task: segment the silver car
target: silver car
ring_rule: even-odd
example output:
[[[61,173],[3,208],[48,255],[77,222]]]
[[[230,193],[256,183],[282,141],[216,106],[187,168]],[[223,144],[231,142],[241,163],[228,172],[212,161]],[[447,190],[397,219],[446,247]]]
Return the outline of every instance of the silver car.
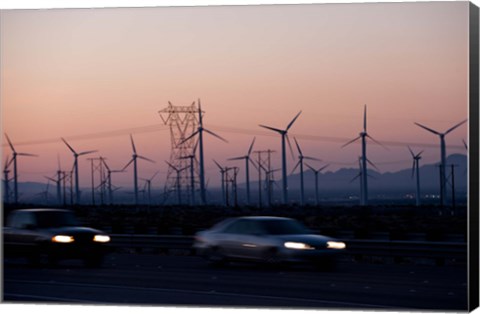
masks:
[[[232,260],[243,260],[263,262],[275,265],[291,263],[309,262],[316,266],[333,267],[337,255],[346,249],[345,243],[325,236],[314,234],[298,221],[289,218],[273,217],[238,217],[224,220],[208,230],[198,232],[195,236],[194,248],[197,254],[206,258],[211,264],[220,265]]]

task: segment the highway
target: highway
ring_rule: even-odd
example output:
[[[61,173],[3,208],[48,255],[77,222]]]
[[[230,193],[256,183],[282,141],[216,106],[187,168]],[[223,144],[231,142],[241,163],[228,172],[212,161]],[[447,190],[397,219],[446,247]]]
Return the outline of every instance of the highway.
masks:
[[[255,265],[235,264],[220,268],[209,267],[200,257],[179,255],[173,256],[146,254],[112,253],[107,257],[103,267],[96,269],[85,268],[78,261],[66,261],[54,268],[44,267],[34,268],[19,260],[6,260],[4,264],[4,302],[34,302],[80,304],[183,305],[285,308],[323,308],[350,309],[359,308],[372,309],[465,310],[467,302],[467,278],[466,265],[448,265],[444,266],[397,264],[379,264],[349,261],[342,261],[335,271],[321,271],[306,267],[271,269]]]

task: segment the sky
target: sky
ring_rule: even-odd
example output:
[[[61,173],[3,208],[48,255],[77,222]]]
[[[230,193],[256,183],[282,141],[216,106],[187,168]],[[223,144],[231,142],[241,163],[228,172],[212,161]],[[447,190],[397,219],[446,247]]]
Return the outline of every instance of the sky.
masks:
[[[276,149],[272,159],[275,168],[280,166],[280,136],[262,128],[258,124],[284,129],[298,112],[303,111],[289,131],[292,142],[295,136],[305,155],[320,158],[323,162],[312,162],[315,167],[329,163],[331,172],[342,167],[356,167],[361,148],[358,142],[341,149],[343,144],[358,136],[363,127],[363,109],[367,105],[367,132],[389,149],[368,142],[368,157],[383,173],[411,167],[412,161],[406,145],[410,144],[414,151],[424,150],[422,163],[436,163],[440,157],[438,137],[413,124],[417,122],[442,132],[468,117],[468,2],[435,2],[430,3],[394,3],[137,8],[23,10],[2,10],[0,22],[0,95],[2,131],[7,134],[18,152],[36,154],[40,157],[18,157],[19,180],[43,182],[57,170],[57,155],[63,168],[71,168],[73,161],[72,154],[59,138],[64,137],[77,151],[98,150],[96,154],[80,157],[80,184],[86,188],[90,183],[90,164],[86,158],[104,156],[112,169],[122,168],[132,157],[129,134],[133,135],[138,153],[157,162],[153,163],[139,161],[139,176],[146,178],[160,171],[153,184],[162,189],[170,156],[170,133],[158,114],[171,101],[174,105],[187,106],[200,98],[204,112],[204,127],[229,140],[225,143],[205,134],[205,167],[211,185],[218,185],[220,176],[212,158],[224,165],[243,166],[243,162],[231,162],[227,158],[245,155],[254,136],[256,140],[254,150]],[[468,141],[467,123],[447,136],[447,153],[466,153],[462,140]],[[115,176],[115,184],[132,186],[132,168],[128,172]],[[11,152],[3,135],[2,166]],[[298,152],[294,159],[288,154],[288,170],[294,168]],[[239,181],[245,178],[241,170]]]

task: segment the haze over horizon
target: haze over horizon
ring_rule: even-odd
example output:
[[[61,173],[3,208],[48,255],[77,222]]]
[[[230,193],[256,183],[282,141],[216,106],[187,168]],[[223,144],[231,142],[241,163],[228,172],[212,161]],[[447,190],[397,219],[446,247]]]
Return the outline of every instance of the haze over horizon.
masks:
[[[278,152],[272,156],[273,167],[280,167],[280,136],[257,126],[261,124],[283,129],[301,109],[301,114],[290,130],[291,141],[296,137],[305,155],[321,158],[324,162],[313,162],[317,167],[330,162],[330,170],[356,166],[361,147],[357,142],[342,149],[342,145],[358,136],[363,127],[363,107],[367,105],[368,134],[389,148],[385,149],[370,141],[368,145],[368,156],[384,173],[411,167],[412,160],[406,145],[410,144],[415,151],[424,150],[422,163],[436,163],[440,158],[438,137],[414,125],[416,121],[442,133],[468,117],[468,3],[458,2],[432,3],[325,4],[224,7],[207,7],[107,9],[5,10],[0,12],[1,101],[3,133],[7,133],[18,152],[38,154],[39,158],[19,157],[19,180],[42,182],[57,171],[57,154],[64,169],[70,168],[73,162],[72,154],[59,137],[64,137],[77,151],[96,150],[100,153],[79,158],[81,187],[90,185],[90,165],[86,158],[104,156],[112,169],[122,168],[132,156],[129,134],[133,134],[138,153],[155,160],[155,164],[139,162],[139,177],[146,177],[160,169],[156,185],[165,181],[167,167],[164,161],[170,158],[170,133],[157,113],[171,102],[175,105],[188,105],[201,99],[205,126],[228,140],[227,144],[205,135],[206,171],[212,185],[219,185],[218,170],[212,161],[243,167],[243,162],[226,162],[227,158],[245,155],[252,140],[256,135],[255,149],[272,149]],[[468,123],[446,136],[447,154],[466,153],[462,140],[468,141]],[[116,185],[131,186],[131,170],[114,178]],[[3,135],[2,165],[11,152]],[[293,169],[298,153],[294,160],[288,152],[288,173]],[[244,181],[244,171],[240,170],[239,180]]]

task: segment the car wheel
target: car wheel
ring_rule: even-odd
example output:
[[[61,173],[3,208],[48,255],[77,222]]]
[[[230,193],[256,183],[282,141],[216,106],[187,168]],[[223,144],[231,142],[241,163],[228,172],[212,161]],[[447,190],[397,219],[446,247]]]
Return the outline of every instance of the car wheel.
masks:
[[[206,258],[209,264],[213,266],[222,266],[226,264],[226,258],[221,249],[222,248],[217,247],[213,247],[208,250],[208,251],[206,255]]]

